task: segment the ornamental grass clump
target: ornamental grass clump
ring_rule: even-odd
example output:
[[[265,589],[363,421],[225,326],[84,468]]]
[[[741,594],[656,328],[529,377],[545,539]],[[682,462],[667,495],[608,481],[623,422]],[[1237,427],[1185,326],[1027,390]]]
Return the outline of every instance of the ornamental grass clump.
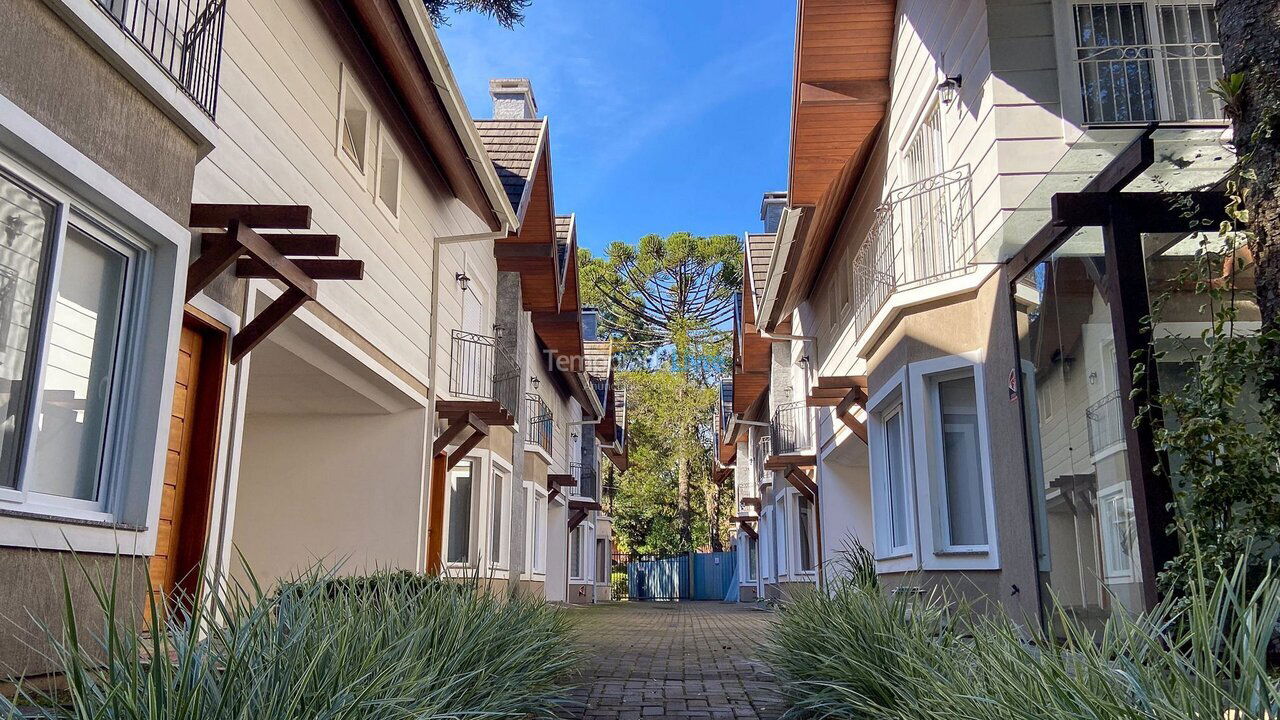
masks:
[[[784,607],[767,650],[791,707],[789,717],[977,720],[1050,719],[1185,720],[1189,718],[1280,719],[1280,682],[1267,664],[1267,645],[1280,618],[1280,579],[1270,570],[1257,581],[1242,562],[1232,571],[1212,574],[1188,585],[1188,593],[1138,617],[1115,615],[1097,635],[1063,612],[1053,620],[1053,637],[1026,628],[1001,615],[982,615],[935,594],[887,593],[872,582],[835,581],[828,594],[811,593]]]
[[[38,717],[74,720],[224,720],[228,719],[317,720],[553,717],[565,690],[565,677],[576,661],[564,615],[537,599],[492,592],[478,580],[442,580],[406,573],[379,573],[354,579],[313,572],[267,592],[254,581],[235,585],[188,612],[170,612],[161,632],[145,632],[141,620],[126,620],[110,587],[97,590],[102,612],[114,620],[98,638],[77,633],[74,611],[67,610],[66,632],[50,638],[67,687],[54,695],[22,691],[17,701]],[[16,714],[17,708],[0,698],[0,718]]]

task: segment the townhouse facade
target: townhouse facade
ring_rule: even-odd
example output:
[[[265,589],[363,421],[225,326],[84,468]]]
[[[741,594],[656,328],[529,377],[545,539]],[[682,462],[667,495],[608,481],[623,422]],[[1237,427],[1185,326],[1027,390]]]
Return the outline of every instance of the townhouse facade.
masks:
[[[554,213],[548,121],[539,118],[527,80],[493,81],[494,120],[472,120],[422,3],[392,0],[355,4],[298,0],[267,4],[193,0],[165,15],[146,2],[17,0],[0,11],[5,39],[0,75],[0,182],[5,183],[4,319],[8,414],[0,502],[0,616],[22,620],[0,635],[0,678],[38,675],[56,670],[40,651],[43,622],[56,629],[62,616],[61,571],[66,568],[78,616],[90,632],[103,623],[91,586],[118,577],[121,614],[151,623],[150,603],[163,610],[250,575],[266,585],[316,568],[347,574],[385,568],[480,577],[494,590],[519,589],[553,601],[572,601],[585,581],[588,601],[603,600],[593,568],[571,572],[573,532],[589,559],[612,541],[598,483],[600,458],[623,436],[606,365],[589,374],[577,285],[576,220]],[[579,439],[608,429],[607,450]]]
[[[1183,384],[1194,345],[1178,341],[1209,327],[1193,288],[1174,280],[1201,248],[1221,248],[1222,241],[1199,232],[1224,218],[1222,184],[1231,162],[1220,105],[1206,93],[1222,69],[1211,3],[1192,0],[1108,3],[1066,0],[840,3],[805,0],[799,4],[787,206],[773,231],[749,237],[731,390],[723,394],[721,462],[734,465],[741,496],[738,542],[744,567],[754,551],[760,592],[782,595],[810,552],[819,558],[811,583],[837,571],[851,543],[867,547],[885,584],[907,591],[942,586],[1039,623],[1055,606],[1089,622],[1147,607],[1158,598],[1155,576],[1177,547],[1167,534],[1171,481],[1154,468],[1177,463],[1156,453],[1148,424],[1136,423],[1145,396]],[[1256,327],[1257,308],[1239,299],[1242,328]],[[1134,371],[1158,352],[1161,362],[1135,387]],[[1153,327],[1142,322],[1153,306],[1162,308]],[[1195,207],[1177,217],[1170,207],[1188,201]],[[741,483],[762,468],[767,482]]]

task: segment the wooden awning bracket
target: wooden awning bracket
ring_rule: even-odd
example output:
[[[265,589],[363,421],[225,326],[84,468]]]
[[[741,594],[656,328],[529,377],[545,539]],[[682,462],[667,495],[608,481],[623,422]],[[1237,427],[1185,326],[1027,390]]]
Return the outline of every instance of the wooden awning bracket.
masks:
[[[480,417],[473,413],[465,413],[460,415],[453,417],[448,427],[438,436],[433,445],[433,455],[438,455],[447,451],[449,447],[464,431],[471,430],[470,434],[458,444],[454,451],[448,454],[446,470],[450,470],[454,467],[473,449],[489,435],[489,427]]]
[[[339,237],[325,234],[260,234],[256,229],[306,230],[311,226],[311,207],[295,205],[246,205],[194,203],[191,209],[189,227],[220,230],[201,234],[201,254],[188,267],[185,298],[188,302],[221,274],[234,266],[236,276],[242,278],[269,278],[282,282],[287,289],[232,337],[230,362],[237,363],[307,301],[317,299],[317,280],[358,280],[363,278],[364,262],[350,259],[293,259],[299,256],[315,258],[335,258],[339,253]]]
[[[816,501],[817,495],[817,486],[805,471],[797,466],[792,466],[788,468],[784,474],[791,485],[811,502]]]
[[[585,510],[579,509],[570,516],[568,522],[568,529],[570,533],[587,518],[588,512]]]

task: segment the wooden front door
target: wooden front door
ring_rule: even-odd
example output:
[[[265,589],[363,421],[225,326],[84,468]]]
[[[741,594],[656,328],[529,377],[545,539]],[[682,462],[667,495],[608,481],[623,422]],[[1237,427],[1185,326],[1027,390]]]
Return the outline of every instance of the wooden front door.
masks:
[[[189,312],[184,318],[178,353],[171,421],[169,429],[164,484],[158,521],[156,550],[148,565],[155,606],[162,608],[177,594],[193,595],[197,589],[207,533],[217,446],[218,421],[225,363],[226,333]]]

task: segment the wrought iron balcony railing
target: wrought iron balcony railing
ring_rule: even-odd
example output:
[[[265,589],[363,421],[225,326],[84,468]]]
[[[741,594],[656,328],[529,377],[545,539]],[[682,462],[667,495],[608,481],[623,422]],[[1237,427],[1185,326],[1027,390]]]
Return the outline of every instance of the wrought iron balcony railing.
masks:
[[[1109,393],[1086,409],[1088,436],[1091,454],[1095,456],[1106,450],[1124,442],[1124,427],[1120,394],[1118,390]]]
[[[598,500],[598,480],[595,467],[589,464],[579,463],[571,463],[570,467],[571,473],[576,480],[577,489],[575,494],[579,496]]]
[[[809,418],[808,406],[804,400],[780,405],[775,411],[771,423],[772,455],[794,455],[814,451],[813,433]]]
[[[969,263],[976,249],[972,218],[971,181],[969,170],[967,166],[933,176],[893,191],[888,200],[877,209],[873,225],[853,259],[850,298],[854,311],[854,332],[859,338],[894,293],[960,276],[973,270]]]
[[[520,368],[513,356],[505,349],[499,346],[495,338],[459,330],[452,332],[452,357],[449,390],[452,395],[461,399],[484,401],[496,401],[501,408],[515,416],[518,406]]]
[[[549,456],[552,452],[552,440],[554,433],[554,420],[552,411],[540,395],[529,392],[526,396],[526,410],[527,426],[526,441],[543,449]]]
[[[215,116],[226,7],[226,0],[94,0],[98,6],[211,118]]]

